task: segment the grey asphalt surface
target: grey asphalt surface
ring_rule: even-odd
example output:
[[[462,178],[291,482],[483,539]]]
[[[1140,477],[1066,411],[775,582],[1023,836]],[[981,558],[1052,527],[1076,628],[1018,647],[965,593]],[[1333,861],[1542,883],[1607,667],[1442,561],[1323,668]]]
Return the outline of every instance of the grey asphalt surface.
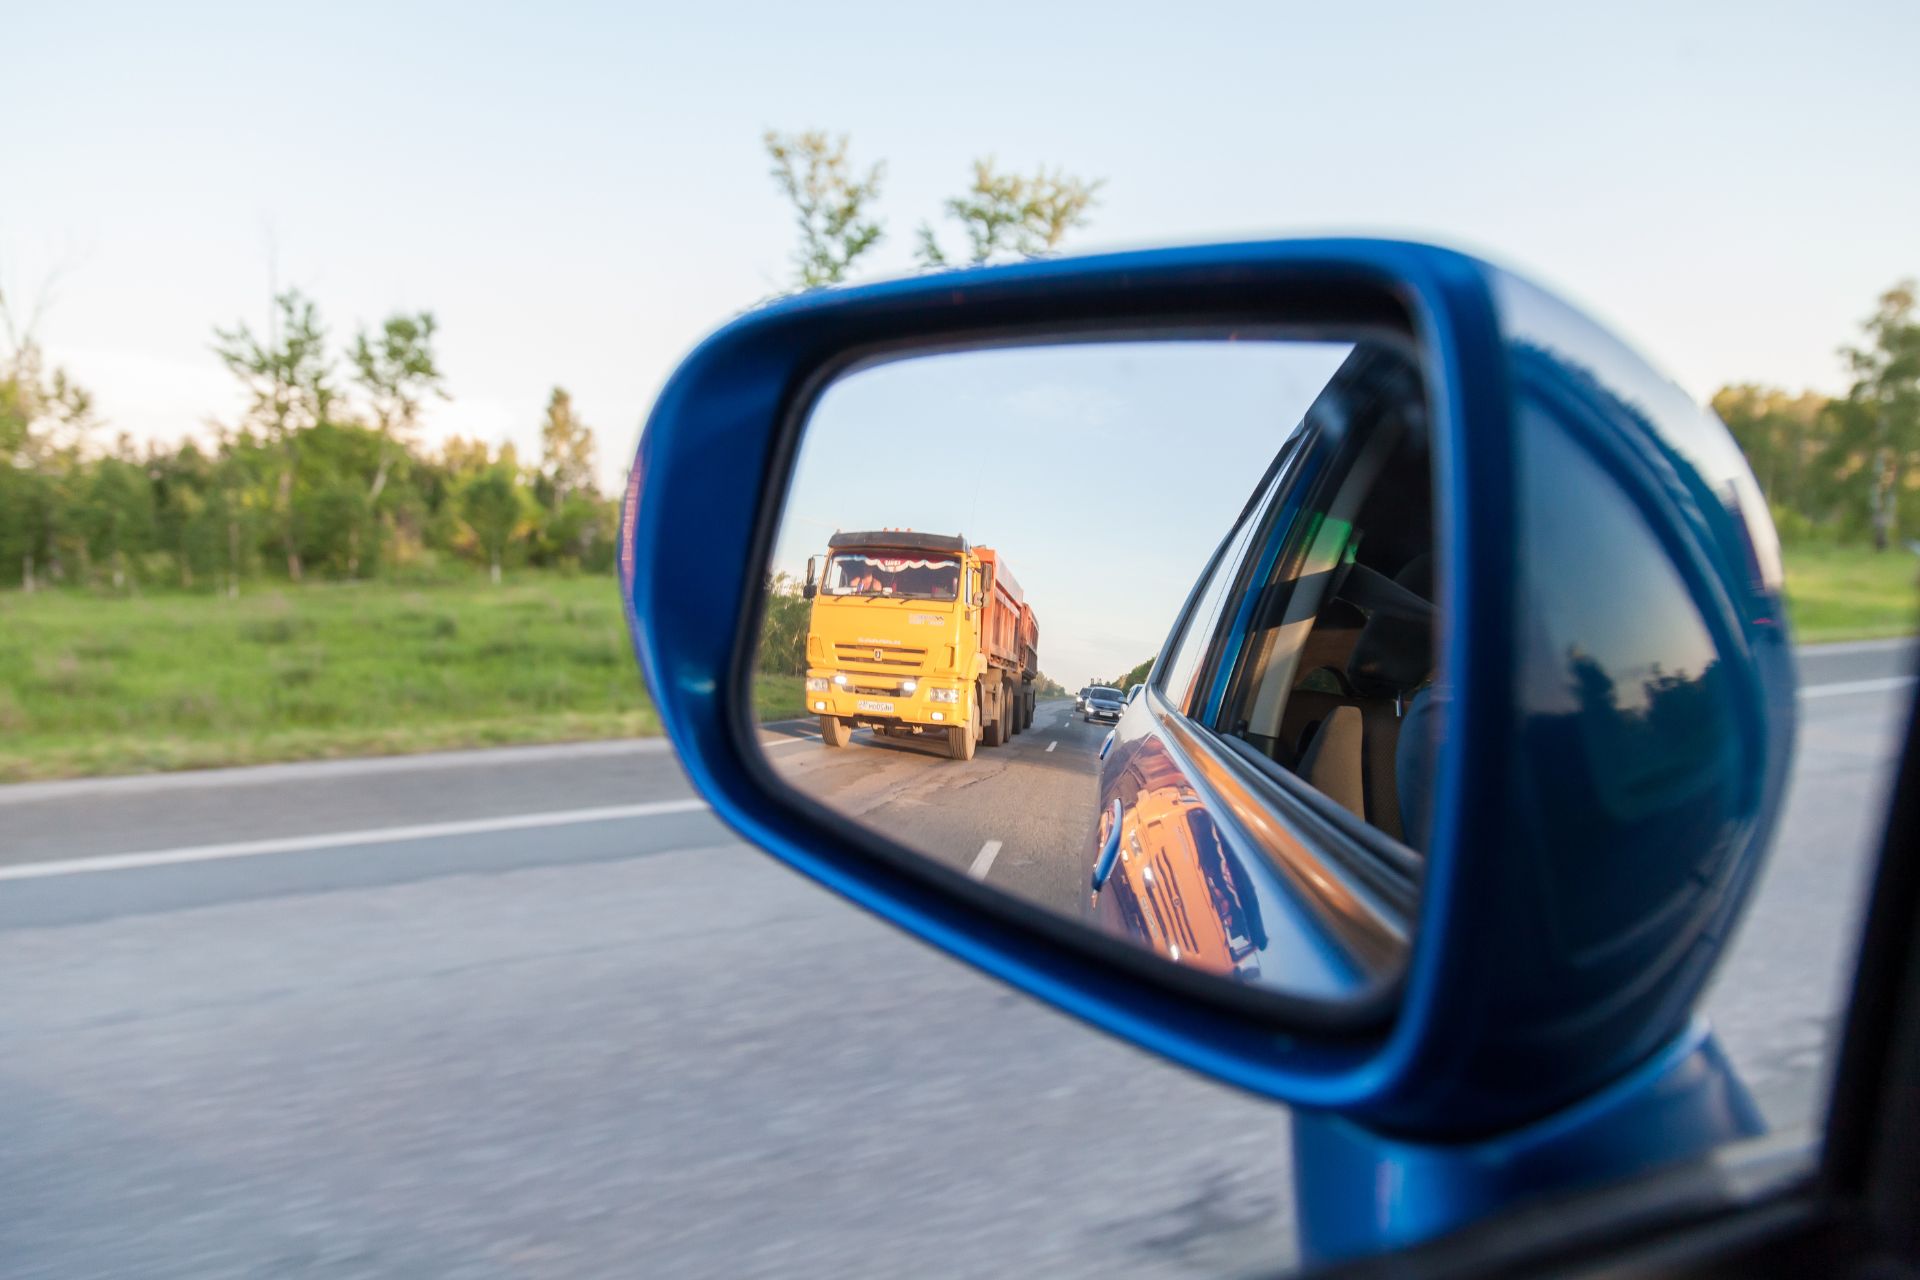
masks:
[[[1111,1042],[930,952],[741,846],[689,798],[672,756],[653,743],[600,745],[0,789],[0,1027],[0,1275],[25,1276],[574,1276],[1200,1275],[1273,1267],[1293,1256],[1285,1114]],[[1858,910],[1910,691],[1886,683],[1911,665],[1906,649],[1874,645],[1808,653],[1800,759],[1776,856],[1707,1009],[1775,1124],[1804,1124],[1820,1106],[1828,1032],[1842,1003]],[[1043,720],[1013,751],[1037,752],[1045,787],[1078,786]],[[1000,798],[982,808],[1010,828],[989,875],[1026,876],[1020,821]],[[927,828],[956,860],[982,842],[941,816]],[[903,772],[882,806],[937,811]],[[94,859],[179,850],[178,865],[127,867]],[[1018,782],[1011,758],[985,770],[983,795]],[[262,839],[291,844],[249,856],[207,857]],[[798,740],[775,754],[825,751]]]
[[[875,828],[924,855],[980,876],[1006,891],[1077,919],[1086,895],[1086,858],[1098,818],[1097,753],[1111,726],[1083,721],[1070,698],[1038,703],[1032,726],[997,748],[980,748],[971,761],[955,762],[931,743],[856,730],[844,750],[826,750],[811,726],[782,726],[774,733],[803,735],[811,745],[791,745],[781,735],[768,755],[777,772],[803,794],[824,798],[835,811]]]

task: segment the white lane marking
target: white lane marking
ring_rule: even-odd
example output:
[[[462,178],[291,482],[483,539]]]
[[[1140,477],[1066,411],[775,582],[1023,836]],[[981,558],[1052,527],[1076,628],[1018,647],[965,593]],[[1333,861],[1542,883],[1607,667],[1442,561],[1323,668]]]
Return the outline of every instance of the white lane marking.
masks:
[[[1046,752],[1050,752],[1054,751],[1058,744],[1057,740],[1048,742],[1050,743],[1046,748]]]
[[[997,840],[988,840],[983,845],[969,869],[968,874],[977,881],[984,880],[989,872],[994,861],[1002,846],[1002,842]]]
[[[763,749],[771,750],[775,748],[809,742],[816,743],[822,740],[817,737],[801,736],[776,740],[762,740]]]
[[[1916,680],[1912,674],[1846,682],[1812,685],[1801,688],[1798,695],[1802,698],[1814,698],[1863,693],[1892,691],[1910,686]]]
[[[1797,647],[1798,656],[1817,660],[1820,656],[1894,651],[1915,648],[1916,636],[1906,636],[1885,639],[1806,645]]]
[[[509,815],[488,818],[344,832],[338,832],[6,866],[0,866],[0,881],[24,880],[309,851],[331,848],[384,844],[505,831],[532,829],[702,811],[708,807],[703,800],[689,798],[648,803]]]
[[[671,742],[663,738],[621,739],[512,747],[496,747],[405,755],[242,766],[163,773],[8,784],[0,787],[0,805],[69,799],[90,795],[118,795],[302,782],[372,775],[545,763],[568,760],[672,753]]]

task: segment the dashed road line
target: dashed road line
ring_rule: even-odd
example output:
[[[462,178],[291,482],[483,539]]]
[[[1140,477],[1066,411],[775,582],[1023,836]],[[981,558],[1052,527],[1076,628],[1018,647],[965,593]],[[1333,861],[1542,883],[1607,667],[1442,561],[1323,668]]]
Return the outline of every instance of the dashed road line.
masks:
[[[1058,739],[1050,742],[1049,743],[1045,750],[1050,753],[1058,746]]]
[[[1002,847],[1002,842],[998,840],[989,840],[984,843],[969,869],[968,874],[977,881],[983,881],[988,874],[998,853]]]

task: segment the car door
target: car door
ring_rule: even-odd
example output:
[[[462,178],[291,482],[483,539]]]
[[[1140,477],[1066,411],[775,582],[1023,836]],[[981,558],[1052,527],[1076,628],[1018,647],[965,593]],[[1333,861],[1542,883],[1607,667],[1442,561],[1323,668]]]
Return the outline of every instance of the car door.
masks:
[[[1145,694],[1118,727],[1101,769],[1101,821],[1091,853],[1090,913],[1099,926],[1180,963],[1253,981],[1269,969],[1331,996],[1385,990],[1404,958],[1417,897],[1418,855],[1403,842],[1394,764],[1398,729],[1431,668],[1430,618],[1394,614],[1372,619],[1346,599],[1381,575],[1360,562],[1382,545],[1354,518],[1368,507],[1393,512],[1393,565],[1431,560],[1430,484],[1418,424],[1369,421],[1370,406],[1399,403],[1379,384],[1412,376],[1394,353],[1374,350],[1349,361],[1327,397],[1283,446],[1202,576],[1146,684]],[[1304,875],[1275,872],[1300,860],[1265,857],[1263,810],[1275,804],[1315,831],[1331,854]],[[1381,655],[1418,668],[1398,687],[1354,687],[1355,678],[1380,680]],[[1215,732],[1229,718],[1238,734]]]

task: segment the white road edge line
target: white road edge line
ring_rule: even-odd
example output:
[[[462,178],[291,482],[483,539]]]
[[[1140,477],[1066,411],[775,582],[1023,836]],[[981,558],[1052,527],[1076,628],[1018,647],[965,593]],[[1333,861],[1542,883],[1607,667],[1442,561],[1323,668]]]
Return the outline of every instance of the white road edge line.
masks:
[[[1049,742],[1049,743],[1045,750],[1050,753],[1058,746],[1058,740],[1054,740]]]
[[[1896,651],[1916,648],[1916,637],[1910,635],[1882,639],[1796,646],[1799,657],[1817,659],[1822,656]]]
[[[977,881],[983,881],[988,874],[998,853],[1002,847],[1002,842],[998,840],[988,840],[983,845],[969,869],[968,874]]]
[[[1821,684],[1802,687],[1799,691],[1800,698],[1814,698],[1863,693],[1892,691],[1910,686],[1916,678],[1913,674],[1845,682]]]
[[[649,803],[510,815],[488,818],[366,830],[328,833],[6,866],[0,866],[0,881],[25,880],[300,852],[339,847],[361,846],[695,812],[708,808],[704,801],[689,798]]]

